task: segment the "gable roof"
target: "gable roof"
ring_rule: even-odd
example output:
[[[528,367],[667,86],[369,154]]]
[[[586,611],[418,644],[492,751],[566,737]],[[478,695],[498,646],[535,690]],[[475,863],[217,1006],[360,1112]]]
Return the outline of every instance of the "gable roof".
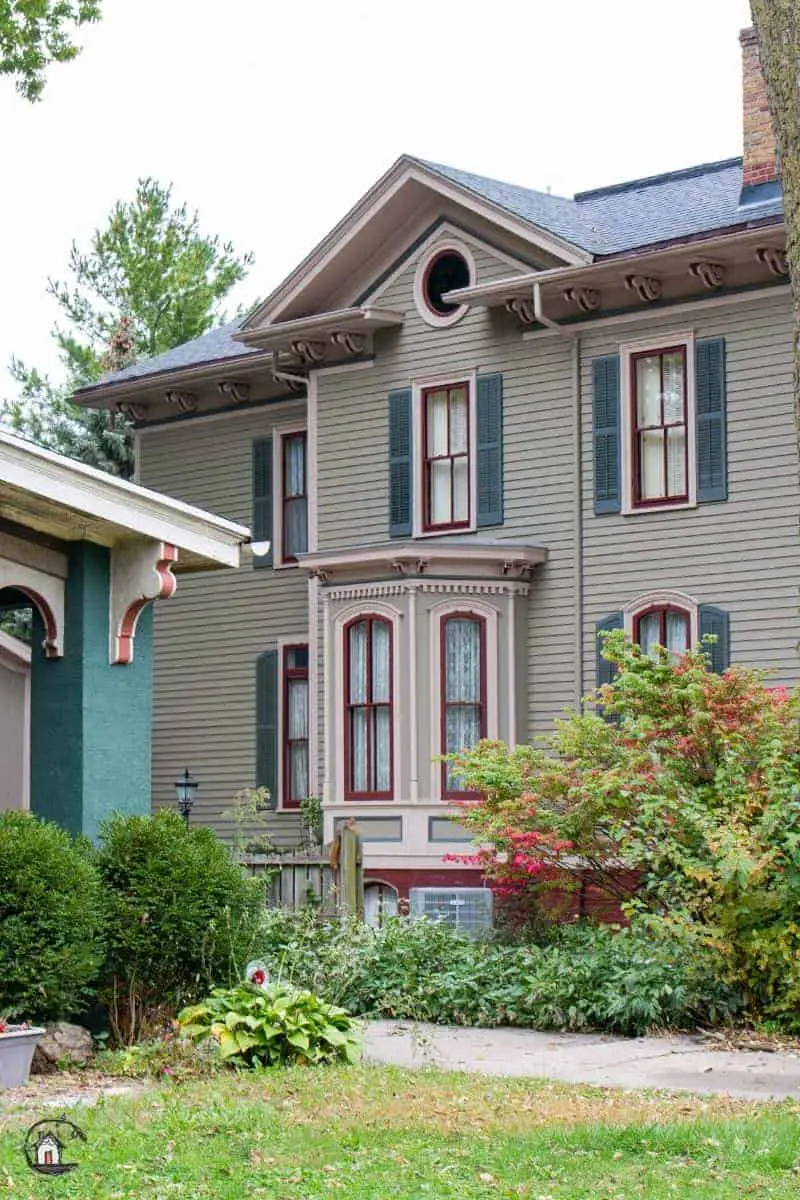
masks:
[[[443,179],[504,211],[533,230],[546,232],[592,259],[624,254],[665,243],[781,217],[783,209],[780,191],[774,184],[765,185],[748,203],[742,204],[742,158],[724,160],[582,192],[569,199],[404,155],[384,178],[388,179],[402,163]],[[97,388],[213,362],[265,353],[236,339],[250,320],[257,318],[261,309],[171,350],[103,377],[98,383],[80,390],[81,398]],[[367,196],[380,189],[381,180]]]

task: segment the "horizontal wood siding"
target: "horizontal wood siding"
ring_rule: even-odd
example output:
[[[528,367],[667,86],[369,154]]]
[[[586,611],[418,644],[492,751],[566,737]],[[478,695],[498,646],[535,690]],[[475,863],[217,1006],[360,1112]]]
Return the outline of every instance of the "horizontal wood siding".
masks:
[[[790,306],[788,296],[777,296],[624,327],[609,327],[582,338],[583,442],[583,480],[585,609],[584,660],[587,687],[593,685],[595,670],[594,623],[647,591],[675,588],[730,612],[731,660],[751,667],[775,669],[775,683],[794,684],[798,678],[800,555],[798,524],[800,493],[792,395]],[[591,361],[595,355],[615,352],[621,341],[664,338],[693,328],[696,337],[726,338],[729,500],[672,512],[597,516],[593,513],[591,423]]]
[[[215,828],[224,837],[234,833],[229,811],[236,792],[255,785],[255,665],[258,654],[275,646],[278,639],[307,640],[307,582],[298,568],[254,570],[247,557],[241,568],[180,577],[174,598],[155,606],[153,797],[155,806],[173,805],[175,774],[188,767],[200,784],[195,811],[198,820]],[[269,435],[273,424],[304,414],[302,404],[254,410],[221,419],[185,421],[148,432],[141,437],[140,477],[141,483],[249,526],[252,511],[251,448],[253,438]],[[277,845],[294,845],[298,837],[297,813],[276,814],[270,818],[270,833]]]
[[[475,369],[481,373],[502,372],[504,393],[504,525],[480,531],[479,537],[547,546],[550,557],[545,567],[536,570],[529,601],[528,648],[522,654],[529,685],[528,730],[520,730],[521,739],[544,731],[576,695],[575,629],[572,605],[575,552],[574,507],[575,485],[571,350],[567,338],[523,342],[517,320],[503,311],[474,307],[453,328],[432,328],[420,318],[413,303],[414,262],[381,295],[381,305],[406,313],[403,329],[381,333],[375,340],[375,366],[367,369],[319,377],[319,549],[381,543],[388,539],[388,393],[425,377],[452,376]],[[487,253],[476,256],[479,279],[511,273]]]

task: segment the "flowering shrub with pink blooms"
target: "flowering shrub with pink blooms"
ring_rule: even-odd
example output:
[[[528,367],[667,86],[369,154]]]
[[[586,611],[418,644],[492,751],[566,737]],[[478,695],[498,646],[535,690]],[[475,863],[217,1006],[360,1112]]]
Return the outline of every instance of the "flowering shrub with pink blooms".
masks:
[[[664,652],[652,659],[616,631],[607,636],[603,653],[617,668],[615,680],[594,695],[595,706],[563,719],[543,747],[509,747],[486,740],[454,760],[468,790],[483,798],[463,802],[459,818],[482,848],[474,856],[501,891],[514,895],[543,879],[575,885],[589,872],[594,883],[622,899],[634,925],[656,936],[679,937],[688,951],[716,964],[720,978],[736,987],[750,1012],[797,1024],[800,989],[800,697],[787,689],[770,687],[765,674],[735,666],[722,674],[711,673],[701,648],[674,660]],[[639,879],[635,896],[630,896],[630,877]]]

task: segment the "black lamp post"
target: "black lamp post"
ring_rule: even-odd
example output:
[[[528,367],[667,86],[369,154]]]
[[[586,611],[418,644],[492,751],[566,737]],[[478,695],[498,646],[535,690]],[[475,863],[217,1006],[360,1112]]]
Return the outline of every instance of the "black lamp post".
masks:
[[[179,810],[188,828],[190,814],[194,805],[199,784],[190,774],[189,769],[185,768],[183,776],[174,784],[178,801]]]

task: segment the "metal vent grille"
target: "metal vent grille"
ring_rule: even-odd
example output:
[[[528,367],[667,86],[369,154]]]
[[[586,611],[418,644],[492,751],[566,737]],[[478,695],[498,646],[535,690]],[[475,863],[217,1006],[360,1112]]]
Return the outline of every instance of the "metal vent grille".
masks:
[[[465,933],[480,933],[493,927],[493,894],[489,888],[412,888],[409,892],[411,918],[425,917],[430,920],[444,921]]]

